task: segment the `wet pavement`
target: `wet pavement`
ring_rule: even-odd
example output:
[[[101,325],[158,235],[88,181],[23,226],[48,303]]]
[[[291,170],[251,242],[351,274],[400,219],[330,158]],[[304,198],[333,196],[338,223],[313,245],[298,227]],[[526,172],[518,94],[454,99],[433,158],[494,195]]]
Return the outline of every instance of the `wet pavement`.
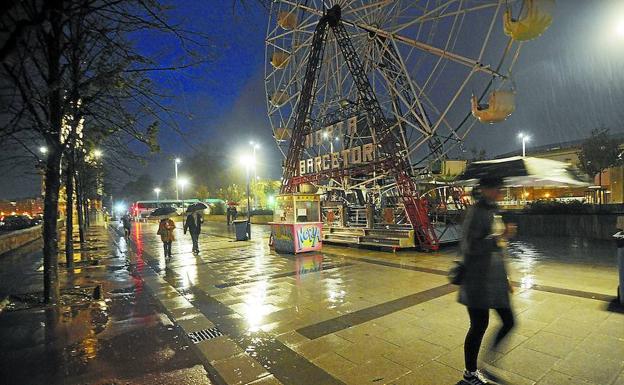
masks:
[[[454,249],[425,254],[412,251],[393,253],[325,245],[323,252],[298,255],[278,255],[268,248],[268,226],[253,225],[252,241],[235,242],[233,231],[221,223],[206,222],[200,241],[200,255],[192,255],[190,237],[182,234],[179,222],[171,259],[165,259],[154,223],[135,224],[130,243],[137,261],[141,261],[147,286],[159,299],[174,322],[187,333],[203,333],[207,337],[196,344],[208,367],[228,384],[397,384],[456,385],[463,367],[463,340],[469,323],[465,308],[456,302],[456,287],[448,284],[445,274],[456,256]],[[617,275],[610,245],[567,239],[518,239],[510,247],[510,273],[518,291],[512,296],[519,323],[507,344],[494,353],[494,364],[509,382],[515,384],[549,384],[624,385],[624,314],[609,309],[614,298]]]
[[[214,384],[364,384],[457,385],[463,368],[463,340],[469,323],[465,308],[456,302],[456,287],[448,284],[445,273],[457,257],[454,248],[437,253],[400,252],[392,253],[325,245],[322,253],[279,255],[268,248],[268,226],[253,225],[252,241],[235,242],[233,231],[221,223],[206,222],[200,240],[200,255],[193,255],[190,235],[183,235],[179,222],[171,259],[165,259],[155,223],[135,223],[129,240],[123,239],[113,223],[109,231],[115,256],[102,277],[111,280],[107,298],[130,296],[128,305],[120,299],[118,310],[107,302],[106,316],[93,304],[81,324],[105,324],[114,338],[99,338],[107,332],[95,327],[75,340],[87,341],[92,331],[99,347],[95,365],[86,364],[89,349],[74,345],[45,367],[59,366],[56,383],[92,383],[100,367],[106,378],[119,378],[132,383],[194,384],[175,375],[184,373],[200,383],[206,383],[206,370]],[[515,240],[510,247],[510,276],[517,288],[512,301],[519,323],[508,342],[492,355],[493,364],[512,385],[624,385],[624,315],[621,308],[612,306],[617,280],[612,244],[569,239],[533,238]],[[33,339],[21,354],[29,358],[21,366],[38,365],[29,349],[43,349],[46,334],[17,334],[4,330],[16,312],[0,314],[0,350],[22,346],[24,338]],[[69,369],[75,366],[86,375],[82,377]],[[102,350],[107,341],[116,341],[108,350]],[[114,317],[118,319],[119,327],[110,327]],[[154,380],[145,373],[155,370]],[[122,355],[119,360],[105,356]],[[492,317],[492,326],[500,324]]]
[[[71,274],[66,272],[61,261],[59,268],[63,298],[61,306],[45,307],[38,302],[42,286],[41,242],[36,242],[0,258],[0,297],[10,295],[8,304],[0,314],[0,384],[211,384],[201,361],[191,347],[188,339],[162,311],[162,305],[143,289],[142,281],[134,271],[127,258],[124,246],[119,244],[105,227],[94,225],[88,230],[86,246],[75,243],[74,263],[76,267]],[[92,300],[93,292],[97,285],[101,286],[102,300]],[[64,261],[64,251],[59,260]]]

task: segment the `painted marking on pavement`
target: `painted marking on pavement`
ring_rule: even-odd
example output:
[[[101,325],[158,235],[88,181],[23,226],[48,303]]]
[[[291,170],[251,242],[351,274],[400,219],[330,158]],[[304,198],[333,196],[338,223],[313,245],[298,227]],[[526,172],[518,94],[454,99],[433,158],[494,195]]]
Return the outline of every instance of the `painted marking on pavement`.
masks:
[[[300,334],[310,339],[314,339],[337,332],[387,315],[442,296],[455,292],[459,287],[451,284],[446,284],[440,286],[393,300],[356,311],[312,325],[295,330]]]

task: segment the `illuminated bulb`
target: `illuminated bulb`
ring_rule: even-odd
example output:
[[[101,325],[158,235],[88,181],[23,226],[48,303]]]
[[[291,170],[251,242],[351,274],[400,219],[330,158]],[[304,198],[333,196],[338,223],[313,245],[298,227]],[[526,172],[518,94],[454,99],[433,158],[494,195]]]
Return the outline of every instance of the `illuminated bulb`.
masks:
[[[621,21],[616,25],[615,30],[616,35],[620,37],[624,37],[624,21]]]

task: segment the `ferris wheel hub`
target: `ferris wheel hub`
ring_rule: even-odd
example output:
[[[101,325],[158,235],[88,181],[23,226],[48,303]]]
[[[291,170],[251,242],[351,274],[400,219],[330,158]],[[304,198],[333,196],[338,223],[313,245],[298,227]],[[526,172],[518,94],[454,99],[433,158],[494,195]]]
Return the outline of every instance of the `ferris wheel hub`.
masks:
[[[339,4],[337,4],[328,10],[325,16],[328,20],[328,22],[331,27],[335,27],[338,22],[341,18],[341,14],[342,12],[341,8]]]

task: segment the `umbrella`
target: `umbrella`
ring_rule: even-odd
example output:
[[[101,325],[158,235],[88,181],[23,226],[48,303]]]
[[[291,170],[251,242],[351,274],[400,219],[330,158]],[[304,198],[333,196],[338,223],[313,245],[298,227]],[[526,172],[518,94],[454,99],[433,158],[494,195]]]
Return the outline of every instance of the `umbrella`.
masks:
[[[161,219],[168,218],[173,214],[177,214],[177,210],[175,208],[171,207],[160,207],[151,212],[149,217],[152,218],[156,218]]]
[[[202,202],[197,202],[188,206],[186,210],[187,213],[190,213],[203,210],[208,209],[208,205]]]
[[[505,186],[575,186],[579,187],[588,186],[589,184],[579,173],[568,164],[563,162],[547,159],[517,156],[508,158],[485,161],[472,162],[458,178],[457,183],[464,185],[474,185],[478,184],[479,180],[485,178],[503,178]]]

